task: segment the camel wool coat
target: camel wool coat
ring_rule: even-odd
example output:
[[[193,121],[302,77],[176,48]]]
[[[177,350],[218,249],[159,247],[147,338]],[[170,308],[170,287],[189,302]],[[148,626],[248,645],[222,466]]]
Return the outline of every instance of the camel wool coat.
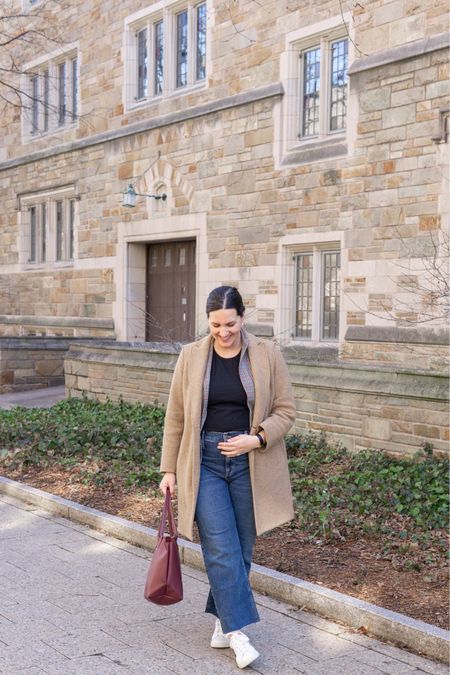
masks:
[[[248,452],[256,531],[258,535],[293,519],[294,511],[284,437],[295,420],[295,406],[287,367],[277,346],[271,341],[262,339],[245,332],[249,359],[255,387],[255,400],[250,435],[264,429],[267,442],[266,447]],[[209,336],[183,347],[174,371],[166,413],[160,471],[176,473],[178,501],[178,531],[192,541],[193,527],[200,476],[200,445],[203,381],[213,338]]]

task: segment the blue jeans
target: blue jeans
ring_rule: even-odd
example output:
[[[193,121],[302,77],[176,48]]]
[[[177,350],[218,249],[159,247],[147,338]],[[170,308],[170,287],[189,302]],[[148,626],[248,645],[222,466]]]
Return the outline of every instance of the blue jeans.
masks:
[[[258,613],[248,579],[256,534],[249,469],[248,455],[244,454],[234,458],[227,458],[220,454],[217,444],[228,437],[244,433],[239,431],[224,433],[203,431],[201,441],[201,459],[200,480],[195,517],[198,526],[205,565],[210,585],[210,590],[205,611],[219,617],[224,633],[241,629],[245,625],[259,621]]]

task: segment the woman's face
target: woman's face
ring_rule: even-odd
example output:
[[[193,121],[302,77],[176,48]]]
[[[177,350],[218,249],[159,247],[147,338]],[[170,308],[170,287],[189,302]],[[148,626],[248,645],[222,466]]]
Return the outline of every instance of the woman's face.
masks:
[[[243,321],[242,317],[238,316],[236,309],[220,309],[209,313],[208,319],[210,331],[216,342],[222,349],[228,349],[232,350],[240,347],[241,340],[240,333]]]

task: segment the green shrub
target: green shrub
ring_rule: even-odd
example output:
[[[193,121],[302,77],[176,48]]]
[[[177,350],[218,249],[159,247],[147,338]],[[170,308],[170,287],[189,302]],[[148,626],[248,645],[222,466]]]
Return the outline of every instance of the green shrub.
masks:
[[[340,445],[329,445],[324,434],[309,433],[287,437],[286,442],[294,496],[296,501],[298,517],[296,525],[311,536],[332,539],[358,535],[384,537],[387,541],[394,532],[401,539],[414,534],[416,541],[426,546],[433,530],[448,527],[448,461],[434,457],[431,447],[425,447],[422,455],[412,459],[392,458],[379,451],[366,451],[353,454]],[[61,402],[49,409],[28,409],[17,407],[8,411],[0,410],[0,460],[6,467],[47,466],[57,463],[77,472],[87,482],[104,485],[120,476],[125,487],[140,486],[156,488],[160,480],[159,466],[164,418],[164,408],[144,404],[72,398]]]
[[[424,456],[411,459],[390,457],[379,451],[369,450],[353,454],[341,447],[330,447],[322,435],[307,434],[303,436],[290,437],[287,446],[294,493],[302,526],[312,532],[319,533],[323,536],[329,536],[343,528],[354,526],[381,532],[383,524],[395,514],[403,515],[408,522],[410,529],[416,527],[429,530],[448,527],[449,504],[448,487],[448,460],[438,459],[428,452]]]
[[[68,467],[88,461],[100,462],[93,478],[98,485],[117,474],[125,474],[128,484],[147,484],[155,482],[160,459],[164,413],[163,407],[131,403],[109,401],[105,403],[85,398],[81,399],[74,398],[63,401],[48,409],[28,409],[17,407],[9,411],[0,410],[0,437],[1,451],[10,466],[31,465],[47,466],[56,462]]]

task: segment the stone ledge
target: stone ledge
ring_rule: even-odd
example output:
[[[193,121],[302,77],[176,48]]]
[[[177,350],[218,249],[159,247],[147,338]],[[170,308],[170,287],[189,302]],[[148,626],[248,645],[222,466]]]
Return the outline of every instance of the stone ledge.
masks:
[[[349,70],[349,74],[351,75],[381,66],[412,58],[443,49],[449,49],[450,40],[448,32],[425,38],[397,47],[389,49],[361,58],[355,60]]]
[[[95,328],[114,329],[114,321],[109,319],[82,317],[62,317],[44,316],[38,317],[34,315],[0,315],[0,324],[11,325],[47,326],[84,328]]]
[[[449,381],[448,375],[423,372],[413,370],[407,371],[391,370],[380,370],[377,366],[370,370],[367,366],[359,367],[353,364],[333,363],[320,364],[316,363],[301,363],[289,362],[289,368],[293,386],[304,387],[310,387],[314,389],[331,389],[338,391],[368,395],[376,395],[411,400],[426,400],[441,403],[447,403],[450,397],[448,385]]]
[[[351,326],[347,328],[345,336],[345,341],[376,342],[404,343],[448,346],[450,341],[450,331],[447,327],[434,330],[432,328],[416,327],[412,328],[402,327],[360,326]]]
[[[289,150],[284,153],[280,163],[281,167],[287,167],[293,165],[298,165],[315,161],[322,161],[348,155],[348,147],[346,143],[340,139],[327,138],[323,141],[315,143],[308,143],[303,147],[297,146]]]
[[[251,573],[251,583],[254,590],[261,593],[355,628],[364,626],[370,634],[377,638],[398,644],[426,656],[449,664],[449,637],[446,631],[435,626],[377,606],[358,599],[253,563]],[[130,543],[152,551],[156,544],[157,530],[99,511],[0,476],[0,492],[37,506],[49,512],[88,526]],[[205,570],[200,546],[186,540],[178,539],[182,564]]]
[[[85,345],[95,342],[95,338],[85,338],[65,336],[57,337],[12,337],[0,337],[0,351],[5,350],[41,351],[55,350],[56,351],[67,351],[72,343],[76,341],[78,345],[84,344]],[[103,339],[105,343],[107,342]]]

